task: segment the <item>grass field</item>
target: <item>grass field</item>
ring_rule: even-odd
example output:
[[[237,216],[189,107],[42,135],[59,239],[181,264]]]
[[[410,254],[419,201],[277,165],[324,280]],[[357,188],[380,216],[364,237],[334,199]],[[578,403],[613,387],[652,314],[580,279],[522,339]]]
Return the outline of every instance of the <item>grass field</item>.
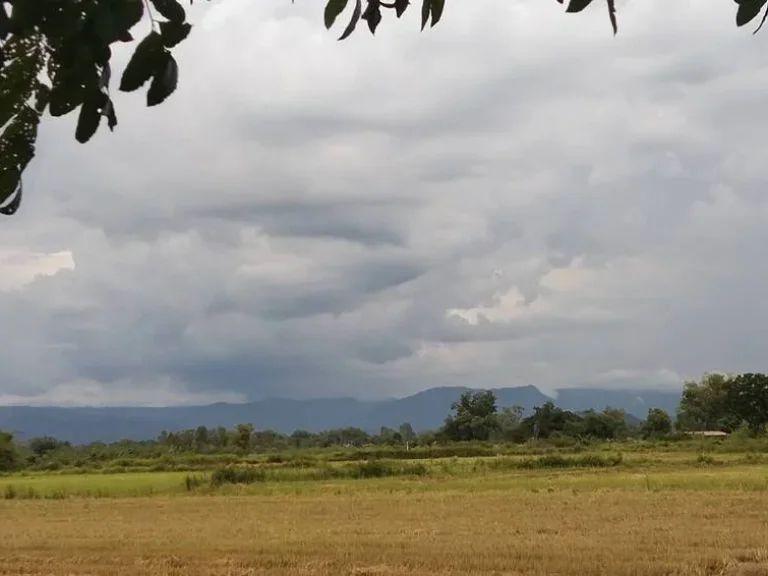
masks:
[[[750,464],[731,454],[720,461],[660,453],[640,462],[626,456],[619,465],[603,468],[525,469],[510,465],[478,464],[478,458],[428,462],[426,474],[365,479],[341,478],[307,480],[288,476],[246,485],[227,485],[214,490],[187,490],[184,472],[10,476],[0,479],[0,575],[122,575],[356,574],[428,574],[732,575],[755,576],[768,573],[768,466],[752,455]]]

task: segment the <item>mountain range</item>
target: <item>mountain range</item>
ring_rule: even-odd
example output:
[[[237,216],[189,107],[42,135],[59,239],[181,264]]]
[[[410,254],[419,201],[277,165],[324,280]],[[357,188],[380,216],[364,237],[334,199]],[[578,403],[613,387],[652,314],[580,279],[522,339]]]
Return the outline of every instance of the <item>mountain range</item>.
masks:
[[[157,407],[58,407],[0,406],[0,429],[12,432],[20,439],[48,435],[77,444],[83,444],[95,441],[112,442],[122,439],[145,440],[155,438],[163,430],[172,431],[194,428],[201,425],[232,427],[239,423],[252,423],[256,429],[271,429],[285,434],[300,429],[315,432],[335,428],[353,426],[377,433],[381,426],[396,427],[408,421],[416,431],[440,427],[450,411],[451,404],[469,387],[437,387],[404,398],[370,401],[349,398],[297,399],[274,398],[239,404],[218,403],[204,406]],[[642,419],[653,406],[674,414],[680,399],[680,391],[625,389],[572,388],[557,390],[553,396],[544,395],[535,385],[494,389],[499,408],[521,405],[526,411],[550,401],[564,409],[578,411],[611,407],[624,409],[629,415]]]

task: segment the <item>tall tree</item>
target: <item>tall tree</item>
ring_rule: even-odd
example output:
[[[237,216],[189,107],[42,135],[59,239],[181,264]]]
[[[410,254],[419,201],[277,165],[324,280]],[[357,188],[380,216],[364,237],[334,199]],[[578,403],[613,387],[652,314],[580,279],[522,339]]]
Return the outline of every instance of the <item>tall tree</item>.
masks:
[[[5,472],[13,470],[16,466],[18,462],[18,454],[13,441],[13,435],[9,433],[0,430],[0,472]]]
[[[734,382],[734,376],[718,373],[706,373],[699,382],[689,381],[685,383],[678,409],[677,420],[678,429],[686,430],[720,430],[729,432],[741,425],[741,420],[730,405],[729,398],[732,394],[730,390]]]
[[[490,390],[472,392],[468,391],[464,392],[457,401],[453,402],[451,407],[452,413],[445,420],[442,432],[449,440],[462,441],[477,440],[481,441],[488,440],[492,432],[498,429],[499,425],[497,417],[496,395]]]
[[[242,450],[248,450],[251,446],[254,429],[253,425],[250,423],[245,424],[236,424],[235,431],[233,437],[233,445]]]
[[[756,434],[763,431],[768,423],[768,376],[761,373],[744,373],[734,377],[728,390],[726,398],[729,407],[733,414],[742,422],[746,423],[752,432]]]
[[[645,437],[657,437],[666,435],[670,433],[672,429],[672,421],[669,415],[663,409],[657,408],[650,408],[647,416],[642,426],[642,430]]]
[[[97,131],[105,117],[108,129],[114,130],[119,121],[112,98],[112,45],[134,41],[135,26],[147,17],[147,32],[138,43],[118,82],[119,91],[134,92],[146,87],[146,106],[160,105],[176,91],[180,70],[171,50],[188,37],[192,29],[183,6],[178,0],[0,0],[0,177],[0,214],[11,215],[16,213],[22,202],[22,175],[34,157],[38,126],[45,111],[55,117],[77,112],[76,141],[86,143]],[[351,11],[339,39],[348,38],[363,20],[371,34],[375,33],[387,10],[400,18],[412,3],[408,0],[327,0],[324,12],[324,25],[330,29],[348,7]],[[762,15],[762,22],[766,19],[765,0],[737,0],[736,25],[742,26]],[[441,22],[446,0],[421,0],[421,30]],[[556,0],[570,13],[582,13],[594,0]],[[614,35],[617,31],[615,0],[599,0],[606,8]]]

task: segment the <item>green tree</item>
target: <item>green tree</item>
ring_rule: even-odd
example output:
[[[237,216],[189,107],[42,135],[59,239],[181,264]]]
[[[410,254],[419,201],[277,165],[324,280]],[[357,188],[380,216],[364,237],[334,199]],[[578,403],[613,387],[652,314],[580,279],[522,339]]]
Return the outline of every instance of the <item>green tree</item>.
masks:
[[[18,453],[13,441],[13,435],[6,432],[0,431],[0,472],[5,472],[13,470],[18,465]]]
[[[310,444],[314,436],[308,431],[299,429],[294,431],[290,436],[290,441],[291,445],[297,447],[297,448],[306,446]]]
[[[492,433],[498,429],[499,425],[497,416],[496,395],[490,390],[473,392],[469,391],[462,393],[459,399],[452,404],[451,409],[453,413],[446,418],[441,432],[448,439],[453,441],[488,440]]]
[[[245,424],[236,424],[233,440],[234,446],[242,450],[250,450],[254,428],[252,424],[249,423]]]
[[[524,409],[518,405],[510,407],[505,407],[499,412],[497,417],[498,427],[495,436],[504,441],[514,441],[520,439],[520,428]]]
[[[699,382],[689,381],[685,383],[678,408],[677,415],[677,427],[682,430],[719,430],[730,432],[739,427],[741,420],[734,411],[731,401],[734,397],[731,391],[734,381],[734,376],[718,373],[706,373]]]
[[[603,412],[597,412],[593,410],[586,411],[582,416],[582,420],[575,428],[577,435],[606,440],[613,440],[622,438],[628,436],[629,430],[624,411],[619,409],[606,408]]]
[[[112,45],[134,41],[135,27],[148,15],[146,33],[138,43],[117,84],[120,91],[134,92],[146,87],[146,106],[155,106],[165,101],[178,88],[179,72],[172,50],[189,36],[192,30],[183,5],[177,0],[0,0],[0,182],[0,214],[11,215],[17,212],[22,200],[22,174],[34,157],[39,122],[46,112],[55,117],[77,113],[76,140],[85,144],[97,132],[104,118],[109,129],[113,131],[119,122],[112,98]],[[398,19],[412,3],[408,0],[327,0],[324,12],[324,24],[329,30],[348,7],[350,13],[339,39],[349,38],[362,20],[373,35],[387,12],[393,12]],[[742,26],[761,16],[765,21],[764,0],[737,0],[736,25]],[[421,28],[436,26],[443,16],[445,0],[421,0]],[[590,0],[556,0],[570,13],[581,12],[594,2]],[[614,35],[617,31],[615,0],[599,0],[606,7]]]
[[[43,456],[46,454],[53,452],[62,447],[70,446],[68,442],[61,442],[55,438],[50,436],[43,436],[41,437],[36,437],[29,440],[28,445],[31,451],[38,456]]]
[[[650,408],[647,417],[642,426],[642,432],[645,437],[658,437],[668,435],[672,430],[672,421],[670,416],[663,409],[657,408]]]
[[[399,432],[391,428],[385,426],[381,426],[379,433],[379,441],[384,444],[395,445],[402,444],[402,437]]]
[[[405,422],[399,426],[398,431],[401,437],[403,443],[408,443],[413,442],[416,436],[412,426],[409,422]]]
[[[199,451],[204,449],[209,443],[209,435],[208,430],[205,426],[201,425],[196,428],[194,434],[194,444],[195,450]]]
[[[740,421],[746,423],[753,434],[763,432],[768,421],[768,376],[760,373],[744,373],[736,376],[732,379],[726,395],[726,401],[730,412]]]
[[[577,431],[582,422],[582,418],[573,412],[564,410],[556,406],[552,401],[548,401],[541,406],[534,407],[533,413],[522,421],[522,428],[528,436],[533,436],[535,428],[538,427],[538,437],[543,439],[549,437],[556,432],[562,434],[568,431]]]
[[[230,435],[228,430],[223,426],[218,426],[215,431],[214,435],[216,446],[220,448],[225,448],[229,445],[229,441]]]

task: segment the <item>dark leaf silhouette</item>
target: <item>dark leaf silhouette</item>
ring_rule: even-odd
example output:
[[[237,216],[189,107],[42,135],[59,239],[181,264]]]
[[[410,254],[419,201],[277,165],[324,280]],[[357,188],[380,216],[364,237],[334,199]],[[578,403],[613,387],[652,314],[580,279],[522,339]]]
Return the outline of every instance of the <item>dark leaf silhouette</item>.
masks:
[[[427,24],[429,20],[431,9],[431,0],[422,0],[421,19],[421,30],[423,31]]]
[[[162,65],[159,65],[152,79],[147,95],[147,106],[154,106],[163,102],[176,90],[178,79],[178,68],[177,63],[170,53],[166,53],[166,57]]]
[[[439,22],[442,16],[444,8],[445,0],[432,0],[431,5],[431,22],[430,26],[433,27]]]
[[[739,4],[736,16],[736,23],[738,27],[744,26],[758,16],[763,7],[766,3],[767,0],[742,0]]]
[[[4,174],[0,179],[0,214],[8,216],[14,215],[18,210],[21,204],[23,191],[23,184],[19,172],[15,171]],[[1,204],[9,197],[7,196],[3,200],[3,188],[7,179],[8,184],[13,186],[11,190],[11,194],[15,194],[11,200],[11,201],[4,205]]]
[[[10,32],[10,20],[6,11],[4,2],[0,1],[0,41],[4,41],[7,37]]]
[[[381,21],[382,17],[381,12],[381,8],[379,0],[368,0],[368,4],[361,18],[367,22],[369,29],[372,34],[375,34],[376,29]]]
[[[337,18],[347,6],[348,0],[328,0],[324,13],[324,22],[327,29],[331,29]]]
[[[338,40],[343,40],[349,37],[354,31],[356,27],[358,22],[361,18],[362,8],[362,4],[361,0],[356,0],[354,11],[348,24],[344,31]]]
[[[20,181],[20,171],[16,168],[4,171],[0,175],[0,205],[4,205],[17,189]]]
[[[161,61],[164,57],[164,49],[161,34],[153,30],[139,43],[127,65],[123,73],[119,89],[125,92],[135,91],[145,84],[152,77]]]
[[[566,12],[571,13],[577,13],[583,10],[590,5],[593,0],[570,0]]]
[[[104,93],[99,90],[92,90],[85,98],[81,106],[75,135],[78,142],[83,143],[87,143],[97,131],[102,115],[101,109],[104,103],[105,97]]]
[[[170,48],[175,46],[187,38],[192,28],[192,24],[167,21],[169,22],[161,22],[159,25],[164,47]]]
[[[185,10],[177,0],[151,0],[152,4],[159,14],[160,14],[165,18],[170,21],[178,23],[184,22],[186,15]]]
[[[616,35],[618,31],[618,28],[616,16],[615,0],[607,0],[607,4],[611,26],[612,26],[613,34]]]
[[[117,125],[117,119],[113,104],[111,100],[112,99],[108,99],[102,111],[103,116],[107,117],[108,127],[112,132]]]

